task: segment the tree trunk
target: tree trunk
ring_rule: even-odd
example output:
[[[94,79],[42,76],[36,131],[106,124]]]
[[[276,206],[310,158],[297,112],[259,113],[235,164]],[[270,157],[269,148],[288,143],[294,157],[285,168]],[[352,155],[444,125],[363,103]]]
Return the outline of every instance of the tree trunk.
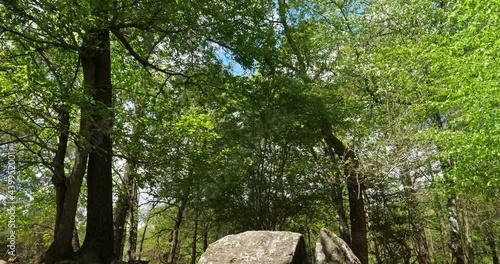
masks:
[[[452,259],[451,264],[465,264],[464,250],[462,245],[458,219],[456,200],[456,195],[452,194],[448,199],[447,203],[448,213],[449,219],[448,217],[450,228],[450,242],[449,246],[452,254]]]
[[[311,229],[308,227],[306,227],[307,233],[307,241],[308,245],[314,245],[312,244],[311,233]],[[314,256],[315,255],[315,251],[313,247],[308,247],[308,251],[310,252],[306,253],[310,256]],[[315,264],[315,260],[313,258],[313,264]]]
[[[56,219],[54,231],[54,244],[56,243],[55,238],[60,237],[60,235],[67,236],[67,234],[61,234],[61,220],[64,209],[64,203],[67,190],[67,179],[65,175],[64,162],[65,156],[66,158],[68,139],[69,139],[70,117],[69,113],[66,108],[58,109],[59,115],[58,127],[59,133],[57,150],[53,162],[53,171],[52,182],[56,191]],[[60,260],[66,256],[70,256],[72,252],[69,251],[69,247],[61,245],[62,241],[56,241],[61,247],[61,251],[49,250],[46,252],[48,260]]]
[[[198,220],[196,219],[195,218],[194,223],[193,240],[191,256],[191,264],[196,264],[197,250],[197,240],[198,224]]]
[[[331,126],[327,120],[323,120],[321,127],[322,127],[322,132],[332,158],[334,153],[341,159],[344,164],[345,175],[347,175],[347,184],[350,213],[351,235],[352,241],[350,245],[352,250],[363,264],[368,263],[368,243],[367,236],[366,219],[363,194],[365,188],[362,180],[356,171],[359,166],[359,161],[355,153],[346,146],[338,138],[334,136],[332,131]]]
[[[103,263],[110,263],[113,258],[113,244],[114,240],[113,225],[112,182],[112,144],[110,133],[113,123],[112,103],[113,99],[111,81],[111,69],[109,29],[97,29],[89,31],[85,38],[81,56],[82,65],[84,76],[84,84],[92,93],[93,102],[92,106],[91,143],[92,149],[89,155],[87,173],[87,185],[88,189],[87,204],[87,217],[86,236],[82,247],[83,253],[91,253],[99,258]]]
[[[381,251],[377,237],[374,236],[373,239],[375,250],[375,257],[378,264],[382,264],[383,263],[381,253]]]
[[[122,260],[123,254],[124,245],[125,237],[125,223],[129,212],[132,213],[130,209],[134,200],[133,193],[134,183],[136,171],[136,163],[131,160],[127,160],[125,167],[125,171],[121,188],[118,197],[116,204],[114,216],[115,217],[114,222],[114,252],[116,260]]]
[[[149,222],[152,216],[152,214],[156,206],[156,204],[153,204],[151,208],[145,221],[144,228],[143,233],[142,231],[141,239],[139,245],[139,253],[137,258],[140,262],[142,254],[143,251],[143,247]]]
[[[76,252],[79,250],[80,250],[80,242],[77,228],[75,227],[77,226],[75,226],[72,239],[72,243],[73,251]]]
[[[172,243],[168,258],[167,263],[172,264],[174,264],[176,259],[176,255],[178,244],[178,234],[183,220],[184,212],[187,203],[185,199],[183,199],[178,209],[177,214],[171,239]]]
[[[456,194],[452,193],[448,198],[447,203],[448,215],[448,219],[450,230],[450,239],[449,246],[451,254],[451,264],[465,264],[465,258],[460,232],[457,209],[456,200]],[[446,182],[450,187],[454,187],[454,181],[447,176],[447,170],[454,166],[454,161],[451,159],[442,163],[442,170],[445,177]],[[434,122],[440,130],[446,130],[446,127],[442,119],[442,117],[439,113],[435,113],[432,117]]]
[[[59,132],[58,143],[56,154],[53,161],[53,173],[52,182],[55,188],[56,192],[56,222],[54,230],[54,237],[56,237],[58,232],[64,205],[64,201],[67,189],[67,179],[65,173],[64,161],[66,157],[67,152],[67,148],[69,136],[70,122],[70,116],[68,110],[64,107],[58,110],[59,114],[59,119],[58,128]]]
[[[203,252],[205,252],[208,247],[208,238],[209,224],[207,223],[206,222],[204,227],[203,234]]]
[[[491,250],[491,253],[493,264],[500,264],[500,263],[497,250],[496,248],[495,235],[492,233],[488,233],[487,236],[488,244]]]
[[[429,228],[428,231],[428,236],[430,244],[429,251],[429,257],[435,262],[433,263],[438,263],[437,257],[435,251],[434,242],[431,230]]]
[[[410,219],[412,228],[412,232],[415,243],[415,250],[416,248],[418,262],[421,264],[430,264],[431,262],[430,258],[429,251],[426,239],[425,231],[422,225],[421,218],[418,218],[412,219],[411,215],[415,215],[411,213],[410,214]]]
[[[467,244],[468,260],[467,264],[474,264],[475,262],[475,257],[472,238],[472,233],[469,220],[468,211],[468,206],[467,201],[464,197],[463,199],[462,197],[461,202],[463,208],[462,213],[465,232]]]
[[[415,190],[412,179],[408,172],[404,172],[401,176],[402,183],[404,187],[404,193],[407,205],[408,211],[408,217],[412,230],[412,234],[415,246],[415,250],[417,254],[418,263],[423,264],[430,264],[431,262],[429,255],[429,251],[427,243],[425,231],[423,225],[423,221],[422,216],[418,207],[418,203],[417,199],[415,195]]]
[[[52,264],[67,259],[71,258],[74,253],[72,244],[73,234],[75,226],[75,219],[78,203],[79,196],[87,162],[88,152],[78,144],[79,145],[75,153],[75,159],[71,175],[67,182],[65,189],[64,198],[62,201],[58,201],[61,205],[58,204],[58,210],[61,210],[55,233],[54,240],[48,249],[47,248],[45,263],[48,264]],[[87,126],[87,119],[85,116],[85,112],[82,108],[82,113],[80,127],[80,136],[84,137]]]
[[[332,199],[335,207],[338,224],[339,228],[339,232],[340,238],[344,240],[347,244],[352,245],[351,238],[349,233],[349,229],[347,217],[344,204],[343,195],[343,190],[344,188],[341,183],[339,179],[340,175],[335,175],[336,179],[337,179],[332,191],[333,192]]]
[[[130,206],[129,229],[129,234],[128,238],[129,242],[128,261],[136,260],[137,237],[138,231],[138,197],[137,182],[134,180],[132,187],[132,198],[130,202],[131,206]]]
[[[346,243],[351,244],[352,244],[351,237],[349,233],[349,229],[347,217],[344,205],[342,193],[343,193],[343,188],[339,188],[337,191],[337,195],[338,200],[337,204],[338,208],[337,209],[336,208],[339,225],[339,230],[340,236]]]
[[[367,237],[366,220],[363,195],[364,184],[358,180],[358,175],[354,176],[350,176],[348,179],[348,189],[349,201],[350,215],[351,229],[352,245],[352,249],[361,262],[363,264],[368,264],[368,244]]]
[[[441,243],[439,243],[443,256],[448,257],[452,256],[451,255],[448,250],[447,250],[445,245],[447,245],[449,240],[448,238],[446,225],[446,221],[441,202],[438,197],[435,197],[435,210],[437,214],[439,219],[440,227],[439,232],[440,230],[440,235]]]

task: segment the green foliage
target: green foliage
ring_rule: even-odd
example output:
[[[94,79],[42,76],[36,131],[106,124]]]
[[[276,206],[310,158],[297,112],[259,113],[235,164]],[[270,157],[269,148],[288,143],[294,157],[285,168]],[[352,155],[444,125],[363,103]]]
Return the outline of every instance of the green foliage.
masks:
[[[120,186],[126,160],[137,163],[136,181],[141,191],[141,217],[139,234],[145,230],[144,257],[158,262],[172,245],[168,235],[173,231],[179,204],[187,203],[181,228],[178,263],[190,263],[194,222],[198,221],[197,255],[201,255],[203,235],[210,242],[226,234],[252,229],[295,230],[313,237],[321,227],[337,227],[333,197],[344,177],[341,166],[325,156],[321,122],[328,119],[336,135],[357,153],[360,165],[359,172],[367,186],[369,229],[375,258],[382,262],[414,261],[416,257],[411,224],[419,220],[433,245],[434,262],[446,261],[447,253],[443,200],[451,193],[458,193],[469,205],[473,242],[481,249],[487,248],[485,235],[500,232],[496,213],[500,182],[500,96],[500,41],[500,6],[498,1],[372,1],[165,1],[127,1],[115,1],[107,19],[102,20],[88,2],[48,1],[4,1],[0,5],[4,20],[0,28],[0,144],[16,142],[20,164],[20,191],[23,204],[16,213],[20,228],[19,242],[23,260],[32,258],[51,242],[55,217],[53,189],[49,183],[59,135],[64,131],[58,124],[59,113],[68,111],[70,118],[68,153],[65,160],[65,173],[71,173],[76,145],[84,141],[78,134],[81,109],[93,105],[83,87],[79,53],[87,33],[98,25],[111,30],[114,126],[112,130],[116,193],[124,191]],[[225,66],[236,62],[248,71],[243,76]],[[85,211],[79,208],[78,224],[85,225]],[[423,218],[411,218],[410,210],[417,210]],[[7,221],[3,213],[0,222]]]

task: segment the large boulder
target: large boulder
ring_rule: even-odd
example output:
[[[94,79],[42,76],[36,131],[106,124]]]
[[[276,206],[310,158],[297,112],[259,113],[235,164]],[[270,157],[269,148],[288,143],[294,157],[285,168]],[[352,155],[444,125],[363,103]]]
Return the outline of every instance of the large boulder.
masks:
[[[307,264],[307,257],[305,243],[301,234],[292,232],[270,231],[248,231],[240,234],[226,236],[209,245],[207,249],[200,259],[198,264],[223,264],[227,263],[234,264],[242,263],[249,264]]]
[[[349,247],[346,242],[328,230],[323,228],[320,232],[316,245],[316,264],[362,264]]]

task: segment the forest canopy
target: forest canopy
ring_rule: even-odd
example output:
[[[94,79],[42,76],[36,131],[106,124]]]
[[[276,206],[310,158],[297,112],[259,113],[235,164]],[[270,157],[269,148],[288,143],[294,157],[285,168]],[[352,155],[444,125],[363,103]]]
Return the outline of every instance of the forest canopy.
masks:
[[[179,264],[196,263],[209,244],[226,235],[251,230],[287,230],[303,234],[313,264],[315,241],[321,228],[329,228],[347,243],[362,263],[499,263],[500,203],[500,1],[404,0],[260,0],[224,1],[153,0],[54,1],[0,0],[0,208],[0,259],[49,264],[78,259],[91,263],[110,263],[118,261]]]

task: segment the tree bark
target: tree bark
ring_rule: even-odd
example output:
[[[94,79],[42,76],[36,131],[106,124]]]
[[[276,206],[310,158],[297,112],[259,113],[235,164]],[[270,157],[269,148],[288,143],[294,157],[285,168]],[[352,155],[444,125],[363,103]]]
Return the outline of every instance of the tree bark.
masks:
[[[350,213],[351,237],[352,241],[350,245],[353,251],[361,262],[364,264],[368,263],[368,243],[367,236],[366,219],[363,194],[365,187],[363,182],[358,174],[357,169],[359,166],[359,161],[355,153],[336,137],[334,135],[332,131],[331,126],[327,120],[323,120],[321,127],[323,136],[331,154],[332,157],[334,153],[340,158],[344,164],[345,175],[347,175],[347,184],[349,203]]]
[[[449,247],[451,251],[452,255],[452,259],[451,263],[456,264],[465,264],[464,250],[462,245],[460,232],[458,218],[456,200],[456,195],[452,194],[448,199],[447,203],[448,213],[448,218],[450,229],[450,242]]]
[[[67,190],[67,179],[65,173],[64,162],[66,155],[69,136],[70,120],[69,112],[64,108],[58,109],[59,115],[58,127],[59,133],[57,150],[53,162],[53,171],[52,182],[56,191],[56,219],[54,231],[54,243],[56,242],[55,238],[60,236],[61,229],[60,227],[64,206],[64,202]],[[64,247],[61,251],[57,252],[53,250],[48,251],[47,254],[48,259],[58,260],[70,254],[68,247]],[[58,240],[58,244],[62,242]],[[68,234],[61,234],[65,236]]]
[[[352,244],[351,239],[349,232],[349,228],[348,223],[347,216],[344,205],[343,196],[343,190],[344,188],[339,183],[337,187],[334,188],[333,193],[333,198],[332,198],[334,203],[339,227],[339,232],[340,238],[344,240],[347,244],[351,245]]]
[[[72,244],[73,234],[75,226],[75,219],[81,187],[87,163],[88,156],[88,152],[82,142],[77,142],[77,149],[75,152],[75,159],[70,177],[66,181],[65,187],[56,188],[56,192],[60,192],[58,197],[56,197],[58,210],[60,210],[58,220],[55,229],[55,233],[54,240],[48,249],[47,248],[45,263],[50,264],[67,259],[71,258],[74,253]],[[81,112],[80,127],[79,135],[83,138],[87,136],[88,120],[86,110],[82,108]],[[64,199],[60,198],[64,195]],[[61,192],[64,189],[64,193]]]
[[[72,239],[72,243],[73,251],[76,252],[79,250],[80,250],[80,242],[77,228],[75,226]]]
[[[203,252],[205,252],[208,247],[208,238],[209,224],[207,223],[205,223],[203,231]]]
[[[468,207],[467,200],[464,198],[461,199],[462,208],[463,208],[462,213],[465,232],[467,244],[468,260],[467,264],[474,264],[475,262],[475,257],[473,244],[472,237],[472,233],[470,225],[469,217],[468,212]]]
[[[428,232],[428,236],[430,244],[429,247],[429,257],[435,262],[433,263],[438,263],[437,257],[435,251],[434,243],[431,230],[429,228]]]
[[[146,233],[149,225],[149,222],[152,216],[152,212],[153,213],[156,206],[156,204],[154,203],[151,208],[145,221],[144,228],[142,233],[141,238],[139,245],[139,253],[137,259],[138,260],[140,261],[142,256],[144,242],[146,237]]]
[[[63,211],[64,201],[67,189],[67,179],[65,173],[64,161],[66,157],[67,151],[67,147],[69,138],[70,120],[70,116],[68,110],[64,107],[58,110],[59,114],[59,119],[58,128],[59,132],[58,143],[56,154],[53,161],[53,173],[52,182],[55,187],[56,191],[56,222],[54,232],[54,237],[56,237],[59,230],[59,227]]]
[[[136,254],[138,234],[138,196],[137,183],[134,179],[132,187],[132,199],[130,202],[131,206],[130,206],[129,229],[129,234],[128,238],[129,244],[128,257],[128,261],[132,261],[136,260]]]
[[[128,214],[131,213],[132,204],[134,200],[134,196],[133,192],[136,169],[137,168],[136,163],[131,160],[127,160],[125,167],[125,171],[121,188],[118,197],[115,208],[114,219],[114,252],[116,260],[122,260],[123,254],[125,235],[125,224]]]
[[[198,224],[198,220],[196,219],[195,218],[194,223],[193,240],[191,256],[191,264],[196,264],[197,248],[197,240]]]
[[[94,253],[105,263],[110,263],[113,258],[113,243],[114,239],[113,226],[112,185],[112,144],[110,133],[113,124],[112,103],[113,99],[111,79],[110,41],[108,29],[95,29],[86,34],[81,56],[84,80],[84,84],[92,93],[93,102],[92,106],[91,141],[92,150],[89,154],[87,173],[87,185],[88,189],[87,204],[87,217],[86,236],[82,248],[83,253]]]
[[[418,263],[423,264],[431,264],[425,231],[423,225],[423,221],[421,213],[418,207],[418,202],[415,196],[415,188],[412,180],[408,172],[404,172],[401,176],[402,183],[404,187],[404,193],[407,205],[408,211],[408,217],[412,230],[412,234],[415,246],[415,250],[417,254]]]
[[[440,227],[439,232],[440,230],[440,240],[441,240],[439,244],[443,255],[444,256],[450,257],[451,255],[446,246],[444,245],[447,245],[449,240],[448,238],[446,224],[445,213],[443,212],[443,208],[440,200],[437,196],[433,199],[435,200],[434,205],[435,203],[435,210],[439,219]]]
[[[383,263],[381,253],[381,247],[380,249],[378,238],[374,236],[373,239],[375,250],[375,257],[378,264],[382,264]]]
[[[171,239],[172,244],[167,262],[167,263],[172,264],[174,264],[176,260],[176,254],[178,246],[179,239],[178,238],[179,230],[181,226],[183,219],[184,215],[184,211],[186,207],[187,203],[185,199],[183,199],[178,209],[174,226]]]
[[[351,175],[348,179],[348,184],[347,184],[349,199],[350,217],[351,227],[352,247],[353,251],[360,260],[362,264],[368,264],[368,244],[367,237],[366,220],[363,195],[364,184],[358,180],[358,176]]]
[[[338,168],[337,159],[336,161],[334,150],[329,146],[325,151],[328,156],[330,156],[333,161],[334,170],[333,177],[334,178],[332,186],[332,201],[334,205],[339,229],[339,237],[343,240],[349,245],[352,245],[349,229],[346,211],[345,208],[343,194],[344,189],[343,184],[341,177],[341,172]]]
[[[430,264],[431,262],[429,251],[426,239],[425,231],[421,221],[422,221],[420,216],[415,216],[421,214],[411,209],[409,209],[415,212],[410,212],[410,217],[409,218],[411,222],[412,230],[413,237],[415,245],[415,249],[417,253],[417,259],[420,264]],[[416,217],[414,219],[412,215]]]
[[[494,234],[489,233],[487,236],[488,242],[488,244],[491,250],[491,253],[493,264],[500,264],[500,263],[497,250],[496,247],[495,237]]]

